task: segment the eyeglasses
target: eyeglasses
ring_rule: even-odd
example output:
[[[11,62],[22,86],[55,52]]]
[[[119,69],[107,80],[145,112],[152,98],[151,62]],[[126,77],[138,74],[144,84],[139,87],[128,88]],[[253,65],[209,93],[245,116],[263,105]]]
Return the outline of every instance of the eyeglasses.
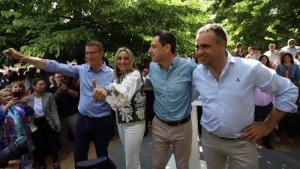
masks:
[[[85,55],[94,55],[100,52],[98,51],[92,51],[90,52],[85,52]]]

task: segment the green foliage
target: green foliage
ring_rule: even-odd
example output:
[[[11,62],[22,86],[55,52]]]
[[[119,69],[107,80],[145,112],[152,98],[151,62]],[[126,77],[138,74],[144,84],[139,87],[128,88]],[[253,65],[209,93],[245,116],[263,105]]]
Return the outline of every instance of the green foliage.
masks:
[[[61,61],[71,61],[75,59],[80,63],[84,61],[84,44],[87,40],[94,39],[100,40],[104,45],[105,49],[109,52],[107,56],[112,60],[112,54],[120,47],[125,46],[133,50],[136,56],[138,62],[148,57],[147,52],[152,34],[159,31],[165,30],[169,30],[175,33],[178,39],[178,52],[185,55],[194,49],[194,35],[199,26],[207,21],[209,16],[206,12],[207,4],[199,3],[198,0],[186,0],[188,1],[175,0],[88,0],[0,0],[0,25],[0,41],[2,50],[8,47],[14,47],[21,50],[24,53],[40,57],[51,58]]]
[[[297,7],[300,6],[300,1],[296,0],[288,0],[284,1],[278,0],[225,0],[221,1],[217,1],[211,6],[210,11],[215,14],[214,22],[220,23],[225,26],[234,43],[238,42],[242,42],[245,48],[247,46],[259,47],[263,49],[263,50],[267,50],[268,43],[272,42],[276,42],[279,47],[285,46],[289,38],[294,38],[299,40],[300,34],[299,30],[300,24],[299,20],[300,18],[300,8]]]

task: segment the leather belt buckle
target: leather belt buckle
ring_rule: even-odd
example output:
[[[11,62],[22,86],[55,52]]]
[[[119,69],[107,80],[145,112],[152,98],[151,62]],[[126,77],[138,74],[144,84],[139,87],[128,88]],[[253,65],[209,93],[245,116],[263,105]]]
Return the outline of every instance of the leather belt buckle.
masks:
[[[185,123],[189,121],[191,117],[190,114],[189,116],[179,121],[168,122],[161,119],[157,116],[156,117],[162,122],[170,126],[177,126]]]

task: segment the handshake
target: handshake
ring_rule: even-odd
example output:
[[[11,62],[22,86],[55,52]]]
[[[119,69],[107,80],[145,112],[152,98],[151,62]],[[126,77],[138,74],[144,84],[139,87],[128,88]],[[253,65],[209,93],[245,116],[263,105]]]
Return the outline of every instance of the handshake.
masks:
[[[103,89],[105,88],[97,87],[96,85],[96,81],[94,80],[92,81],[93,89],[92,96],[95,100],[96,101],[104,100],[106,97],[108,93],[107,90]]]

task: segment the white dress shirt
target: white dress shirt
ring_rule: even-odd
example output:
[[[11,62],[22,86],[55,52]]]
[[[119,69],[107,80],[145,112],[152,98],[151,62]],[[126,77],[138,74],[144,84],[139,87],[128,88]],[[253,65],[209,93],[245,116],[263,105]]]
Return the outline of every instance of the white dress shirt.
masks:
[[[240,137],[240,131],[249,125],[253,123],[255,102],[256,87],[260,88],[263,91],[275,95],[274,106],[277,108],[285,112],[295,112],[297,108],[295,104],[298,94],[297,88],[288,80],[279,76],[273,71],[272,71],[256,60],[239,58],[240,57],[234,57],[228,52],[227,62],[222,72],[218,81],[216,79],[206,67],[208,66],[200,65],[193,71],[193,89],[196,95],[200,95],[203,106],[203,113],[201,123],[204,129],[210,133],[221,137],[232,138],[236,138]]]

